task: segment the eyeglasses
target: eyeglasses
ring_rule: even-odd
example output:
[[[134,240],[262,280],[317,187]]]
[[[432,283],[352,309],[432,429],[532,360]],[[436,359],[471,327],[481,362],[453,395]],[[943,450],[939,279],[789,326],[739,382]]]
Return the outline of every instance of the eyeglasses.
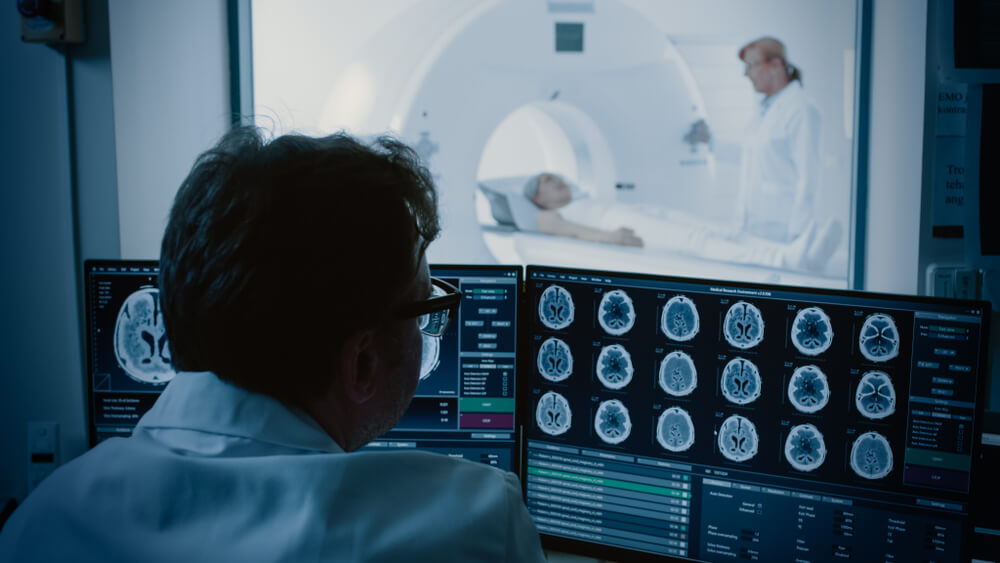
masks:
[[[425,300],[400,306],[395,314],[398,319],[404,319],[417,318],[420,330],[428,336],[439,337],[443,335],[448,325],[450,318],[456,315],[461,299],[461,294],[458,288],[438,278],[431,278],[432,288],[432,296]]]

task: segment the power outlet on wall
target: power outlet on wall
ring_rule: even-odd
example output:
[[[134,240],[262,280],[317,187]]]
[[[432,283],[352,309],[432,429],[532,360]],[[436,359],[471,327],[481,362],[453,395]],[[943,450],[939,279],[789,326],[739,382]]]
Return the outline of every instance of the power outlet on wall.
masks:
[[[956,264],[930,264],[927,269],[926,275],[927,291],[930,296],[965,299],[982,299],[982,291],[983,271],[978,269]]]
[[[59,448],[58,423],[49,421],[34,421],[28,423],[27,431],[28,449],[28,491],[30,492],[59,466],[59,457],[58,452]]]

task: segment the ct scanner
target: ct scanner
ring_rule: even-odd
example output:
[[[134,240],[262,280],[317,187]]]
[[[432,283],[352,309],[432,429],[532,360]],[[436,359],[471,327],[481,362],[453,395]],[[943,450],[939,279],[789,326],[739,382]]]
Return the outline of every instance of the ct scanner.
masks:
[[[404,8],[356,50],[328,93],[318,126],[325,131],[346,130],[363,136],[389,130],[416,148],[434,175],[439,190],[443,236],[428,249],[430,262],[496,262],[531,263],[707,277],[828,286],[844,285],[842,279],[715,262],[675,253],[584,242],[529,232],[510,232],[491,227],[476,185],[505,177],[557,171],[591,195],[685,210],[692,205],[698,189],[716,180],[715,160],[706,148],[686,145],[681,137],[693,121],[705,115],[703,100],[688,66],[661,29],[626,4],[610,0],[599,3],[599,18],[592,2],[568,1],[533,2],[502,0],[427,0]],[[556,52],[556,22],[583,23],[583,52]]]

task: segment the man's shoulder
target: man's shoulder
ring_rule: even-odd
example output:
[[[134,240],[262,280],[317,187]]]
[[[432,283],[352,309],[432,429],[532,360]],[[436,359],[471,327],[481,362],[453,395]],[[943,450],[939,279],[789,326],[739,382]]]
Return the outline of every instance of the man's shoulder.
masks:
[[[536,546],[537,538],[521,502],[521,484],[513,474],[483,464],[425,452],[364,451],[349,453],[314,453],[237,458],[176,455],[133,439],[108,441],[53,474],[14,515],[4,531],[13,533],[0,538],[0,551],[24,549],[41,553],[34,540],[53,531],[76,530],[79,538],[102,538],[117,548],[142,548],[128,543],[131,534],[115,535],[107,530],[149,531],[153,525],[159,534],[172,534],[176,537],[203,537],[193,530],[208,528],[229,530],[230,549],[258,549],[238,523],[251,513],[257,528],[303,523],[298,533],[323,545],[323,551],[338,554],[358,536],[366,539],[358,548],[375,560],[402,560],[406,554],[450,554],[437,560],[454,559],[454,554],[487,553],[482,559],[500,560],[503,554],[519,545]],[[461,512],[461,523],[446,527],[436,524]],[[62,546],[50,546],[64,556],[75,548],[71,541]],[[282,494],[269,496],[261,492],[278,490]],[[171,545],[177,553],[185,552],[183,546]],[[167,531],[163,523],[177,524]],[[511,533],[519,538],[512,547]]]
[[[408,452],[359,452],[347,454],[339,462],[339,472],[362,488],[375,487],[386,493],[406,495],[412,498],[425,497],[426,502],[437,503],[473,495],[485,503],[499,507],[521,496],[520,481],[513,473],[480,463],[433,453],[412,451]]]
[[[61,466],[34,489],[7,521],[0,536],[0,561],[10,555],[12,560],[46,560],[71,559],[83,561],[95,559],[90,553],[73,554],[73,542],[66,536],[71,529],[77,538],[86,536],[100,526],[113,527],[125,523],[127,519],[113,517],[113,511],[108,510],[109,500],[113,500],[121,484],[129,475],[129,463],[120,456],[120,448],[126,440],[116,438],[107,441]],[[47,542],[51,537],[61,537],[62,542]]]
[[[443,479],[474,479],[488,481],[495,481],[499,484],[514,475],[510,472],[481,463],[434,453],[413,450],[396,452],[362,451],[347,454],[339,461],[357,468],[396,473],[402,478],[426,479],[429,475]]]

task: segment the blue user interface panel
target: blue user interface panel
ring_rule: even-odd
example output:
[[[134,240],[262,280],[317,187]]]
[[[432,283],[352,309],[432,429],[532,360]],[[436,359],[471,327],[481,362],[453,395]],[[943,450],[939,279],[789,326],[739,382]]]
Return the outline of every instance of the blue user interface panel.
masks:
[[[88,364],[89,432],[91,446],[113,436],[129,436],[138,420],[151,406],[175,373],[171,365],[170,349],[164,328],[157,283],[159,268],[156,261],[99,261],[87,260],[85,264],[86,351]]]
[[[527,504],[548,546],[617,560],[664,556],[707,561],[965,561],[973,451],[981,426],[988,304],[721,282],[530,266],[526,275],[527,354],[524,473]]]
[[[419,385],[409,407],[394,429],[367,445],[368,449],[414,448],[477,461],[509,470],[516,470],[518,462],[516,407],[517,319],[522,272],[520,266],[432,266],[431,275],[449,282],[460,290],[462,297],[457,317],[451,320],[444,335],[439,338],[425,336]]]

